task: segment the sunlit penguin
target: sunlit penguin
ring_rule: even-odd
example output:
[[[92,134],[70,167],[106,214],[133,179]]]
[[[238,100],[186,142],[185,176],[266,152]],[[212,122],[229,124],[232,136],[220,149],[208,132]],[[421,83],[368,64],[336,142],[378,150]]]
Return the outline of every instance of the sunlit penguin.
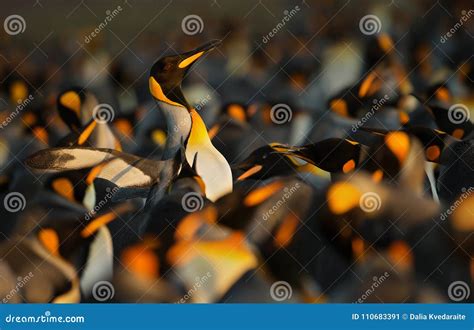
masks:
[[[221,41],[212,41],[192,51],[178,55],[164,57],[157,61],[151,68],[149,82],[150,91],[165,116],[167,123],[167,138],[162,160],[174,158],[184,142],[186,160],[194,168],[205,183],[207,188],[206,195],[212,201],[223,195],[232,191],[232,175],[230,167],[226,160],[211,143],[204,123],[197,111],[188,104],[181,90],[181,83],[193,63],[207,52],[219,45]]]
[[[181,91],[181,82],[192,63],[206,52],[214,48],[219,43],[215,41],[200,47],[193,51],[179,55],[163,57],[155,63],[151,70],[150,77],[150,90],[167,119],[168,132],[162,161],[155,161],[120,152],[115,150],[102,148],[75,147],[48,149],[39,152],[31,156],[26,162],[30,167],[45,171],[60,171],[93,167],[106,162],[96,179],[102,179],[113,183],[116,188],[120,189],[127,188],[129,193],[134,193],[155,187],[159,194],[153,194],[154,198],[159,199],[179,171],[182,161],[181,150],[184,146],[184,156],[202,179],[206,186],[206,197],[211,200],[215,200],[219,197],[232,191],[232,175],[230,167],[226,160],[214,147],[209,139],[205,125],[198,113],[187,104]],[[80,134],[86,138],[89,132],[87,128]],[[93,121],[88,125],[94,125]]]

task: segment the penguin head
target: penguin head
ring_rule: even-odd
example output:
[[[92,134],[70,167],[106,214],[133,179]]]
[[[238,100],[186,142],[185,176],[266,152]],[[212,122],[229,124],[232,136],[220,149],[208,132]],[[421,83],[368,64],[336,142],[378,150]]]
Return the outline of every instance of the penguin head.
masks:
[[[195,62],[206,53],[218,46],[221,42],[218,40],[213,40],[191,51],[176,55],[162,57],[153,65],[150,71],[149,85],[150,91],[154,98],[160,101],[171,105],[185,107],[189,109],[191,108],[184,97],[181,90],[181,84],[186,74],[192,65]]]
[[[255,149],[246,159],[235,167],[244,171],[236,180],[240,181],[251,178],[254,179],[261,179],[269,177],[276,174],[285,172],[285,169],[289,169],[293,164],[287,154],[290,150],[290,148],[286,146],[274,143]]]
[[[82,127],[83,123],[82,119],[83,115],[82,112],[82,108],[86,98],[86,94],[83,88],[77,87],[73,87],[63,91],[58,95],[57,102],[57,107],[59,115],[63,122],[69,127],[71,131],[78,131]]]

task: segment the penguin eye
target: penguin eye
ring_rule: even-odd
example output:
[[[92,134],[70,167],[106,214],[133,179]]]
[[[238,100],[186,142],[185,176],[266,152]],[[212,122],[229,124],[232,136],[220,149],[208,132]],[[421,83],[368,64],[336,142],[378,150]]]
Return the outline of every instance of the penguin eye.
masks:
[[[263,159],[265,159],[269,156],[266,154],[264,154],[262,158]]]

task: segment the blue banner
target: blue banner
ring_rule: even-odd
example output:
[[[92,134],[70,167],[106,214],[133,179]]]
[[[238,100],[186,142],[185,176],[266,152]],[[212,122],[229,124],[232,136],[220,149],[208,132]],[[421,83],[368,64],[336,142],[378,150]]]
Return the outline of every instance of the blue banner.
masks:
[[[59,329],[63,330],[72,329],[216,329],[382,329],[474,329],[473,314],[474,308],[472,304],[316,304],[312,305],[284,304],[197,304],[191,305],[151,304],[86,304],[72,305],[27,304],[23,305],[0,305],[0,329]]]

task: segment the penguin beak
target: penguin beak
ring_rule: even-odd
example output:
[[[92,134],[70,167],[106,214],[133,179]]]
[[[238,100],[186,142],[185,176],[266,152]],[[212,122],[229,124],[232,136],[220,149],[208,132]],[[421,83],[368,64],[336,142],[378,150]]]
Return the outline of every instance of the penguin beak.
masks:
[[[181,59],[180,64],[179,62],[178,67],[182,69],[189,68],[192,64],[206,53],[212,50],[221,44],[221,40],[213,40],[189,52],[180,55]]]

